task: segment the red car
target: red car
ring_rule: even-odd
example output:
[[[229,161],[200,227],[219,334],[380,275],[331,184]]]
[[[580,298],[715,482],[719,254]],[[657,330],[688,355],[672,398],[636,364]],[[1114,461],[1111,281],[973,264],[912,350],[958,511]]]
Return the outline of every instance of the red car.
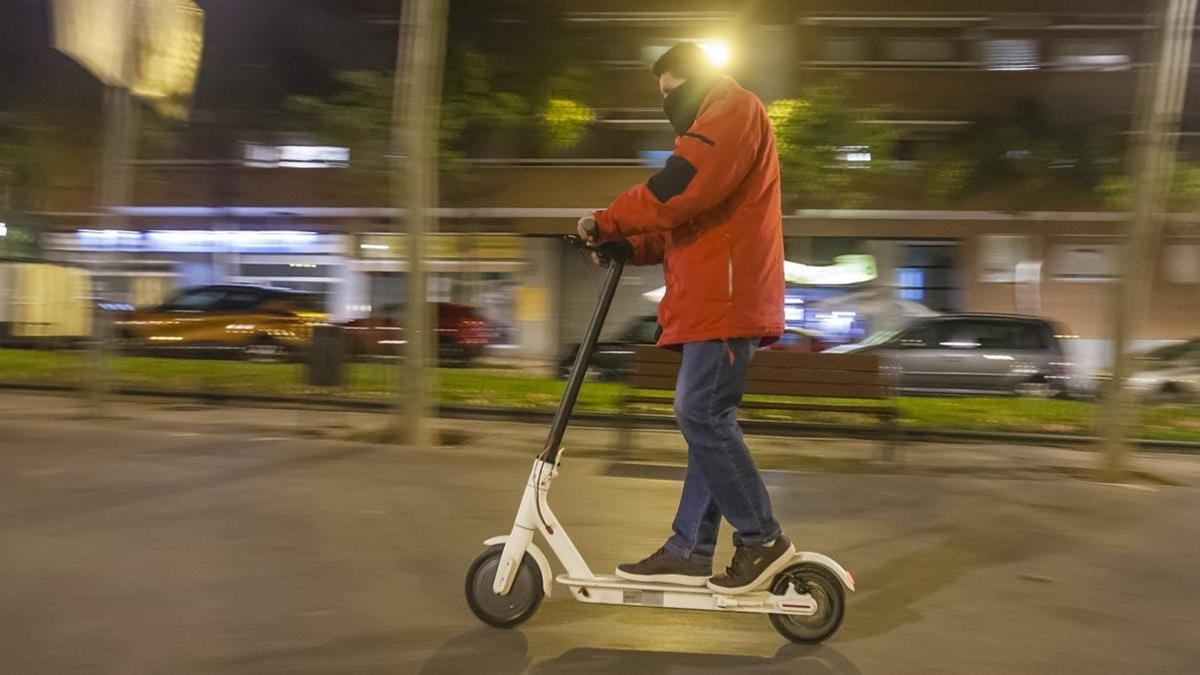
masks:
[[[474,307],[449,303],[436,303],[437,318],[438,360],[443,363],[466,365],[479,356],[491,340],[491,328]],[[398,305],[388,305],[380,312],[368,318],[353,320],[344,324],[347,334],[347,344],[351,354],[396,355],[403,353],[401,347],[405,343],[404,330],[399,319],[402,314]]]

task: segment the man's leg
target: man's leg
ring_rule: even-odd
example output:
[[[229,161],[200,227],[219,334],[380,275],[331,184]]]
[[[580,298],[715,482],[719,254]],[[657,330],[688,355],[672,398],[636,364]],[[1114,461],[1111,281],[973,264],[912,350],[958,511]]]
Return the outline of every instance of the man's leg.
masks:
[[[695,471],[703,479],[709,495],[719,511],[735,528],[734,543],[739,546],[761,544],[779,536],[781,529],[773,516],[769,496],[742,436],[736,416],[745,386],[749,364],[756,340],[737,339],[684,344],[683,363],[677,383],[675,403],[676,419],[689,445],[689,480]],[[700,514],[684,513],[692,505],[682,501],[679,516],[698,518]]]
[[[757,340],[735,339],[731,340],[685,344],[675,403],[677,421],[689,444],[689,466],[695,465],[721,515],[735,527],[734,542],[737,547],[733,561],[726,572],[709,580],[709,588],[728,593],[741,593],[766,584],[790,559],[794,549],[773,516],[769,495],[744,441],[736,416],[746,384],[748,369]]]
[[[693,458],[693,452],[689,449],[687,470],[678,509],[672,527],[674,533],[664,546],[668,551],[684,559],[711,567],[721,519],[721,515],[710,493],[697,461]]]

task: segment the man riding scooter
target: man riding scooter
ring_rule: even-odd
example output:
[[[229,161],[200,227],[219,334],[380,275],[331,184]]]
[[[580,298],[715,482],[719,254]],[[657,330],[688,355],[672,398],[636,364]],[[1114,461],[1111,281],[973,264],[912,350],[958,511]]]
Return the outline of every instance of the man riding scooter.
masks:
[[[663,330],[657,345],[682,351],[682,363],[675,390],[675,416],[688,445],[688,468],[671,538],[658,550],[640,562],[619,565],[615,573],[626,580],[704,586],[726,595],[747,592],[765,585],[792,559],[795,549],[773,516],[770,499],[735,418],[746,384],[748,366],[757,346],[776,340],[783,330],[784,290],[780,174],[773,131],[761,100],[731,79],[713,70],[704,51],[694,43],[679,43],[664,54],[652,67],[664,99],[663,108],[678,137],[663,170],[618,197],[608,208],[579,220],[578,233],[592,245],[625,248],[633,265],[663,264],[667,290],[657,312]],[[725,573],[712,576],[713,558],[721,517],[733,524],[736,551]]]

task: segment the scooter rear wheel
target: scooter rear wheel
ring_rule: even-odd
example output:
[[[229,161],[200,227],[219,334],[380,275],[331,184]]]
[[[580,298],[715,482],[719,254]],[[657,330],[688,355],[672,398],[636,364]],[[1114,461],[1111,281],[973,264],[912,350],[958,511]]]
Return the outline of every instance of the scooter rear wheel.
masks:
[[[495,627],[508,628],[518,625],[534,614],[540,605],[544,595],[542,574],[537,564],[529,554],[525,554],[519,566],[508,595],[497,595],[492,589],[503,549],[503,544],[496,544],[488,548],[476,558],[468,570],[465,587],[467,601],[473,613],[482,621]]]
[[[771,625],[784,637],[795,643],[812,644],[821,642],[833,635],[840,626],[844,615],[845,597],[841,582],[827,568],[809,563],[802,563],[788,567],[777,575],[770,589],[773,594],[781,595],[794,585],[798,592],[809,594],[817,604],[817,612],[811,616],[803,616],[784,614],[769,614]]]

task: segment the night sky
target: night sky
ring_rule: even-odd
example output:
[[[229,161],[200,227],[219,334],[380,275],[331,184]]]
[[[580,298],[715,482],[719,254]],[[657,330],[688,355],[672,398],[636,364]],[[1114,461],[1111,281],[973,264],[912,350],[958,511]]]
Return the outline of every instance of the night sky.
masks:
[[[389,0],[197,0],[206,13],[206,41],[194,105],[197,110],[235,105],[243,108],[270,107],[291,93],[321,93],[329,89],[332,72],[350,68],[390,69],[395,55],[394,28],[366,21],[367,16],[396,12],[396,3]],[[51,33],[50,0],[4,0],[0,2],[0,111],[22,110],[78,123],[94,117],[99,108],[99,85],[84,69],[50,47]]]

